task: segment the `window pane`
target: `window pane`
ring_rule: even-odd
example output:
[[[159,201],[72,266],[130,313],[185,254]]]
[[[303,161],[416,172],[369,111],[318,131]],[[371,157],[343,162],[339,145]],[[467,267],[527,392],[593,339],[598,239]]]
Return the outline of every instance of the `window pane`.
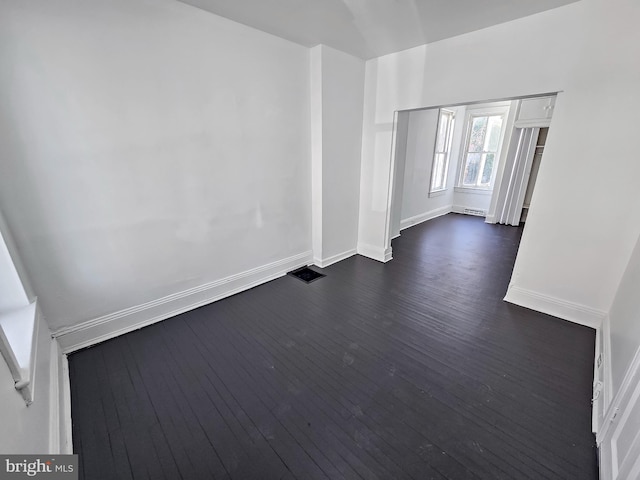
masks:
[[[437,134],[436,152],[443,152],[446,150],[447,136],[449,129],[449,124],[451,119],[451,115],[447,112],[441,112],[440,117]]]
[[[482,154],[478,153],[468,153],[465,164],[465,169],[463,179],[463,186],[475,186],[477,181],[480,165]]]
[[[485,161],[481,179],[480,184],[484,186],[488,186],[490,182],[492,174],[493,164],[494,166],[495,154],[493,153],[486,153],[485,156]]]
[[[487,129],[487,125],[489,117],[473,117],[468,152],[478,152],[482,151],[485,141],[485,134]]]
[[[484,151],[496,152],[498,150],[501,130],[502,124],[502,116],[493,116],[488,118],[488,122],[487,133],[485,141]]]
[[[431,190],[440,190],[444,188],[445,158],[446,154],[435,154],[434,159],[434,165],[432,181]]]

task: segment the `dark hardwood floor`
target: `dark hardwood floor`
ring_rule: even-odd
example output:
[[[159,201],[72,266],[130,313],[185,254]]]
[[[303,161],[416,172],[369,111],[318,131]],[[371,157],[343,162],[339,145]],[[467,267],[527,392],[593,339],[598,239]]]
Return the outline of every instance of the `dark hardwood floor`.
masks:
[[[450,214],[404,231],[393,243],[394,259],[385,265],[358,255],[322,270],[327,276],[308,285],[290,275],[210,305],[70,355],[74,451],[80,455],[80,479],[342,479],[597,479],[596,453],[590,427],[590,403],[595,331],[503,302],[521,233],[520,228],[486,225],[481,218]]]

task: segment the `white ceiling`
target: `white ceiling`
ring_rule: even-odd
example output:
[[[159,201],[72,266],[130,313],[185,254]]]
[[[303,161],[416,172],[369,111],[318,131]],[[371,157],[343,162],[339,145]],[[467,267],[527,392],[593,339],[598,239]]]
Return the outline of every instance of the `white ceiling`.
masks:
[[[238,22],[309,47],[324,44],[362,58],[368,59],[487,27],[571,3],[578,0],[179,0],[181,1]]]

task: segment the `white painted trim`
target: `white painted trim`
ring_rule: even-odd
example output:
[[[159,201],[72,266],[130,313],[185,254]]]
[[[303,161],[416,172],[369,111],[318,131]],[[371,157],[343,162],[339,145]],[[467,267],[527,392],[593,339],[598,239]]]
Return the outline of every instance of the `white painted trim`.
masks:
[[[458,162],[458,174],[455,185],[454,191],[468,193],[491,195],[495,184],[498,169],[493,169],[488,189],[469,187],[463,186],[464,168],[468,151],[470,140],[473,117],[489,115],[501,115],[503,120],[503,127],[507,128],[501,128],[500,137],[498,144],[498,149],[495,153],[498,159],[502,158],[502,150],[505,143],[506,133],[512,104],[509,100],[505,102],[481,105],[469,106],[465,109],[464,132],[464,136],[461,145]],[[482,162],[480,168],[484,168]]]
[[[129,332],[174,316],[246,290],[284,275],[289,271],[311,263],[312,253],[308,251],[212,282],[148,302],[54,331],[52,335],[57,339],[64,353],[69,353]]]
[[[61,454],[73,454],[72,429],[71,404],[71,392],[68,359],[67,354],[61,354],[59,358],[61,368],[60,369],[60,388],[61,392],[60,399],[60,416],[63,420],[59,425],[61,435],[60,450]]]
[[[359,243],[357,247],[357,253],[364,256],[380,262],[385,263],[392,259],[392,252],[391,247],[385,249],[366,244]]]
[[[448,188],[445,188],[440,190],[430,191],[428,194],[428,198],[433,198],[438,197],[444,195],[448,193]]]
[[[401,221],[400,228],[401,231],[405,229],[432,219],[449,213],[453,210],[451,204],[443,207],[436,209],[431,210],[415,216],[410,217]]]
[[[34,398],[35,376],[39,322],[39,312],[36,301],[28,305],[0,314],[0,353],[5,360],[14,380],[14,386],[21,394],[27,405],[31,404]]]
[[[57,340],[51,339],[49,358],[50,365],[49,382],[49,454],[60,454],[60,439],[61,435],[60,426],[60,383],[59,356],[60,354]]]
[[[609,315],[606,315],[603,321],[601,330],[602,334],[602,341],[601,341],[603,352],[603,365],[604,367],[602,372],[603,376],[603,391],[604,411],[607,412],[613,400],[613,388],[611,346],[610,319]]]
[[[385,262],[391,260],[391,252],[390,254],[392,236],[391,227],[391,221],[393,202],[393,198],[395,190],[395,175],[397,159],[397,140],[399,119],[398,117],[400,112],[397,109],[394,113],[391,144],[390,158],[388,176],[388,180],[386,204],[385,217],[383,254],[377,258],[361,252],[361,248],[360,243],[357,247],[357,251],[363,255],[379,261]],[[371,252],[380,250],[379,248],[370,245],[362,244],[363,249]],[[389,250],[388,260],[381,259],[386,257],[385,252]]]
[[[601,326],[606,315],[606,312],[583,305],[560,299],[512,285],[510,285],[504,300],[511,303],[554,316],[582,325],[596,329]]]
[[[542,119],[522,120],[516,120],[513,127],[520,128],[546,128],[550,127],[551,122],[551,118],[546,119]]]
[[[58,341],[52,338],[50,350],[50,390],[49,397],[50,405],[49,428],[49,453],[54,454],[73,454],[72,437],[71,400],[69,372],[67,356],[62,353]]]
[[[352,249],[347,251],[334,255],[324,259],[314,259],[314,264],[321,268],[325,268],[333,264],[348,258],[356,254],[356,249]]]
[[[455,213],[470,215],[484,217],[486,216],[487,211],[483,209],[478,209],[477,207],[473,207],[461,205],[453,205],[451,209],[452,212]],[[481,215],[465,212],[465,209],[472,210],[479,210],[483,212],[483,214]]]
[[[29,373],[30,377],[28,385],[24,388],[16,384],[16,388],[19,389],[27,405],[29,405],[34,401],[35,397],[36,370],[38,362],[38,344],[40,324],[42,320],[41,313],[36,299],[32,304],[34,307],[34,322],[31,343],[32,346],[29,367]]]
[[[456,186],[454,188],[454,192],[459,193],[479,195],[490,196],[493,192],[493,188],[478,188],[466,187]]]
[[[448,178],[450,169],[450,163],[453,137],[455,128],[455,122],[456,112],[449,109],[440,108],[438,111],[438,120],[435,139],[432,156],[432,166],[429,179],[429,191],[428,196],[429,198],[445,194],[447,189]],[[436,190],[431,189],[434,179],[434,175],[436,168],[435,157],[440,154],[445,156],[443,168],[443,188]],[[449,116],[449,121],[447,124],[447,130],[445,134],[445,143],[442,150],[438,151],[438,139],[442,122],[443,115]]]

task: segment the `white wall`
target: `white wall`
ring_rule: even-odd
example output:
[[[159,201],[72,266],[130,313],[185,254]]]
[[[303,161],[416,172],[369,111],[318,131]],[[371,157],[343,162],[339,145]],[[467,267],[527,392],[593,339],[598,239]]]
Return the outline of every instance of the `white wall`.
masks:
[[[403,173],[401,228],[406,228],[439,215],[453,211],[462,212],[465,208],[488,211],[492,192],[479,192],[455,190],[461,164],[461,150],[464,139],[466,106],[445,107],[455,112],[456,118],[452,140],[447,181],[447,190],[430,197],[428,193],[430,185],[434,146],[438,120],[437,109],[416,110],[408,112],[409,122],[406,157],[396,156],[396,163],[401,164]],[[505,131],[510,130],[513,122],[506,121]]]
[[[174,1],[117,0],[109,2],[73,0],[23,2],[10,0],[0,6],[0,149],[0,202],[51,329],[71,325],[309,252],[311,248],[310,202],[309,55],[308,49]]]
[[[432,209],[429,204],[429,200],[439,200],[443,197],[431,198],[427,197],[429,193],[434,150],[439,118],[439,112],[437,108],[427,110],[417,110],[409,113],[406,157],[404,169],[401,220],[405,222],[410,218],[418,216]],[[402,159],[398,159],[398,163],[402,163]]]
[[[18,255],[17,247],[13,238],[10,233],[3,215],[0,208],[0,313],[6,311],[24,307],[34,300],[36,296],[27,277],[25,268]]]
[[[1,227],[0,230],[0,314],[9,311],[23,307],[29,304],[29,300],[22,284],[21,279],[15,266],[4,238]]]
[[[464,118],[465,106],[460,107],[446,107],[455,112],[455,120],[451,146],[447,178],[447,189],[435,195],[429,196],[435,141],[437,131],[438,109],[417,110],[409,112],[409,127],[403,183],[402,212],[401,228],[406,228],[444,213],[448,213],[453,206],[454,188],[464,127]],[[403,158],[397,158],[398,162],[402,163]]]
[[[640,283],[640,237],[636,244],[617,292],[609,313],[610,342],[612,383],[613,390],[611,393],[613,397],[619,390],[626,372],[640,346],[640,298],[638,294]]]
[[[574,55],[574,67],[557,102],[524,233],[512,280],[518,296],[521,292],[536,292],[549,298],[542,300],[548,313],[559,314],[593,326],[598,325],[612,303],[618,285],[640,232],[640,217],[632,212],[640,210],[640,198],[636,179],[640,177],[640,164],[637,160],[635,122],[640,103],[637,87],[640,81],[640,31],[637,27],[640,17],[640,3],[629,0],[604,1],[590,0],[575,5],[585,10],[586,16],[576,25],[584,28],[575,32],[583,38],[582,48]]]
[[[637,396],[640,391],[640,299],[637,294],[640,283],[640,236],[634,248],[608,314],[599,330],[596,354],[603,356],[603,362],[597,362],[594,371],[594,385],[602,389],[602,395],[596,395],[597,399],[594,403],[594,429],[599,447],[600,459],[600,477],[604,480],[637,478],[640,471],[640,441],[638,441],[638,419],[640,419],[640,401]]]
[[[560,90],[565,86],[571,69],[570,62],[579,47],[584,18],[587,10],[584,1],[572,5],[482,30],[368,61],[366,65],[365,100],[365,113],[363,133],[359,243],[370,247],[366,251],[383,255],[387,253],[386,225],[389,194],[390,150],[394,111],[439,105],[461,104],[482,100],[492,100]],[[469,71],[483,71],[470,81]],[[484,56],[478,52],[489,52]],[[530,68],[533,62],[537,68]]]
[[[453,211],[460,213],[463,213],[464,209],[480,210],[481,211],[487,212],[489,209],[491,198],[491,191],[485,192],[487,193],[481,192],[455,191],[453,201]]]
[[[312,48],[311,55],[312,169],[313,211],[313,247],[314,261],[320,266],[325,266],[355,253],[357,242],[357,231],[359,208],[359,190],[364,84],[364,61],[352,56],[323,45]]]
[[[634,161],[633,127],[640,100],[636,90],[639,78],[638,4],[628,0],[584,0],[561,8],[450,39],[369,61],[366,66],[365,113],[361,191],[360,242],[374,246],[370,251],[387,253],[386,224],[390,162],[389,147],[394,110],[528,95],[560,91],[545,154],[545,161],[541,166],[510,289],[511,300],[577,321],[584,317],[586,323],[599,321],[610,304],[640,229],[639,217],[628,214],[640,208],[640,200],[633,179],[639,177],[640,162]],[[484,73],[470,78],[468,71],[480,71]]]

